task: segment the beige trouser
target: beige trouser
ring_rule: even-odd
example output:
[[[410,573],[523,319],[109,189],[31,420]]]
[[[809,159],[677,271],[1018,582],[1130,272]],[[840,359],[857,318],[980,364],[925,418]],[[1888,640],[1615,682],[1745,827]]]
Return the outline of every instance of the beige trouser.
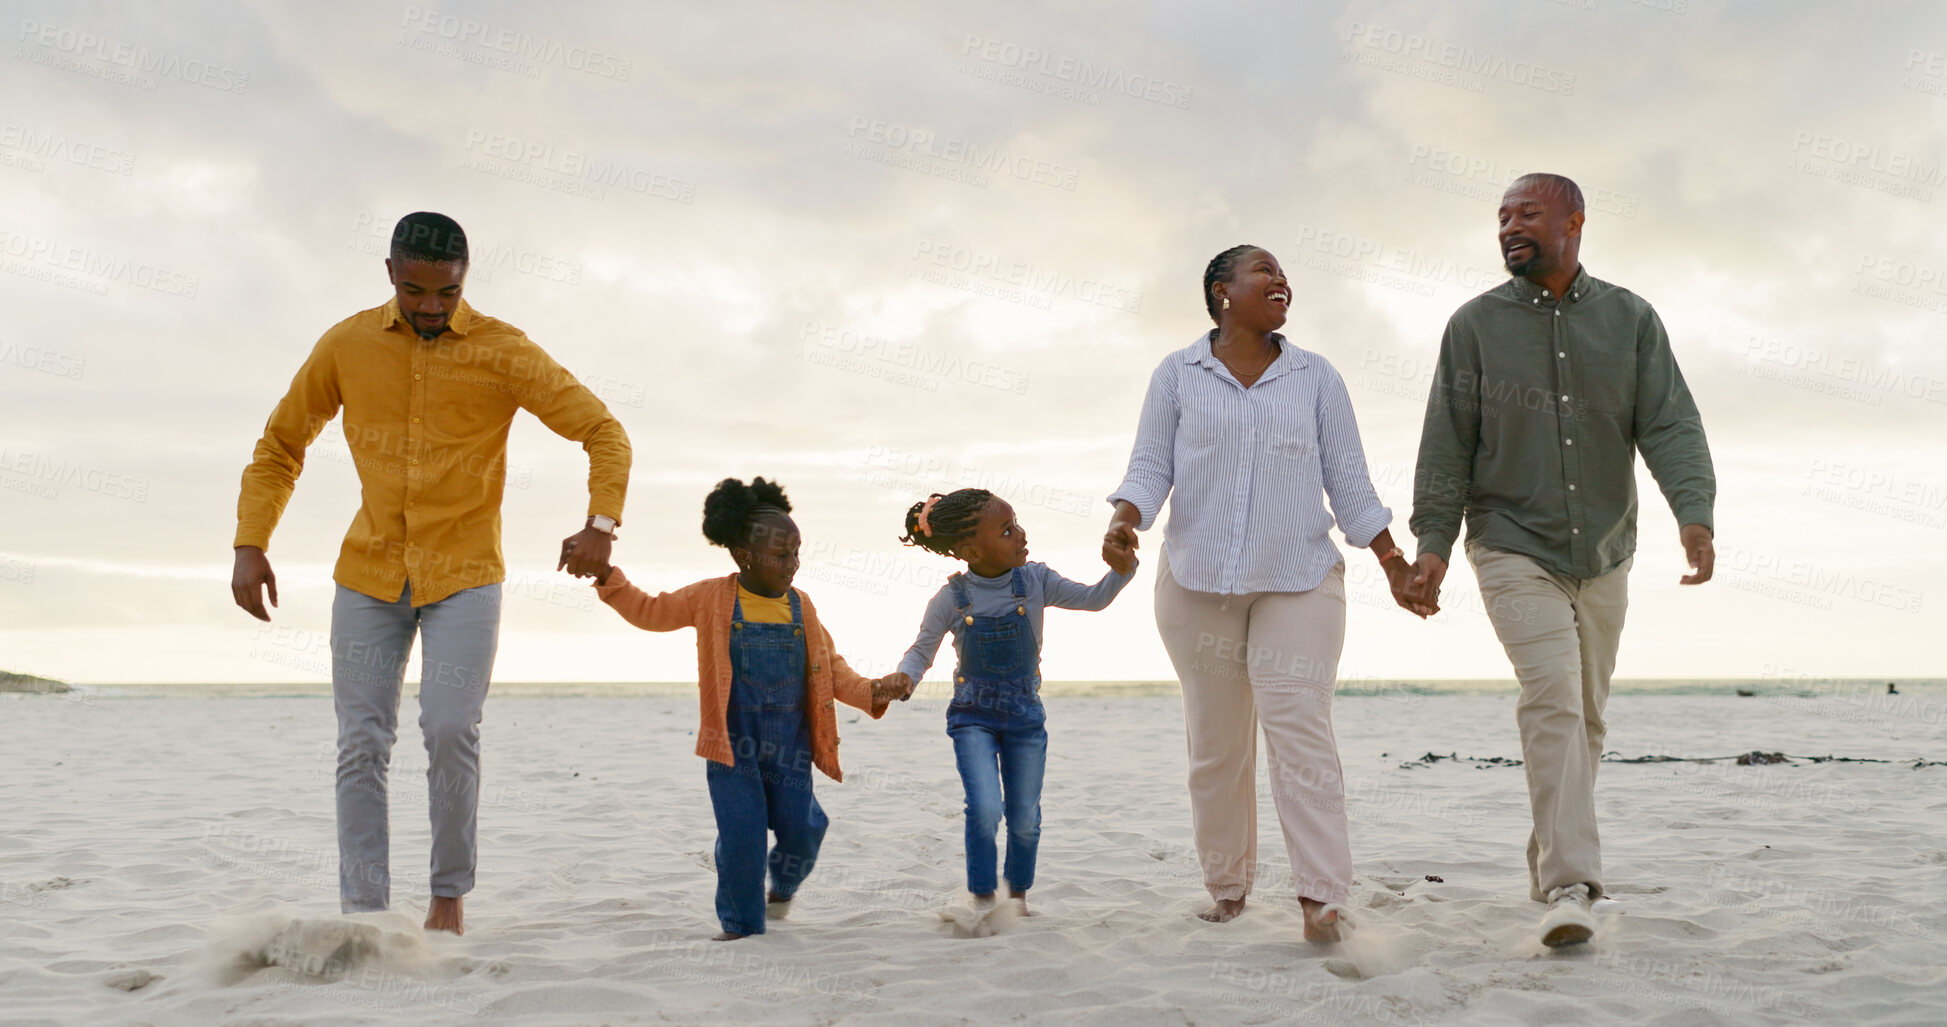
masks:
[[[1347,619],[1342,563],[1310,592],[1263,592],[1229,596],[1185,590],[1170,574],[1166,546],[1157,571],[1155,610],[1159,633],[1183,687],[1194,834],[1207,890],[1215,900],[1238,899],[1250,893],[1256,870],[1256,728],[1262,721],[1273,794],[1299,896],[1327,902],[1344,901],[1353,875],[1341,772],[1331,721],[1331,705]]]
[[[1470,544],[1466,548],[1488,616],[1510,659],[1521,688],[1516,710],[1534,823],[1527,849],[1532,899],[1542,902],[1554,887],[1586,882],[1594,895],[1602,895],[1600,846],[1595,814],[1594,784],[1607,730],[1603,715],[1627,608],[1627,577],[1633,558],[1606,574],[1590,579],[1568,578],[1546,570],[1531,558]]]

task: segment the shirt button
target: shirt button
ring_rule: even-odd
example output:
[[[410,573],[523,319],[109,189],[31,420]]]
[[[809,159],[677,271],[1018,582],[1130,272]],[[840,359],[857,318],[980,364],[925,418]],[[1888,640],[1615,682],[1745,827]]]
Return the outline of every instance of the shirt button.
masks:
[[[1566,395],[1562,395],[1561,400],[1565,403],[1570,402],[1570,396]]]
[[[422,376],[416,372],[413,376],[414,381],[421,380]]]
[[[1571,528],[1572,534],[1579,535],[1579,528]]]
[[[1570,439],[1565,440],[1565,445],[1573,445],[1573,441],[1571,437]]]
[[[412,417],[412,423],[416,424],[421,423],[421,418],[417,417]]]
[[[1577,487],[1575,484],[1568,484],[1568,491],[1575,491]]]
[[[1558,358],[1565,358],[1566,355],[1564,350],[1564,352],[1558,352]]]

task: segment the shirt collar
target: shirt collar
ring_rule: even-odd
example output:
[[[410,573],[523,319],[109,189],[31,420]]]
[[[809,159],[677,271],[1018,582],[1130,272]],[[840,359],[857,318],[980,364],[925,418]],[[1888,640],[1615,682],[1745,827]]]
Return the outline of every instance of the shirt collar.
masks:
[[[1272,333],[1272,338],[1278,341],[1281,353],[1259,378],[1261,383],[1287,371],[1304,369],[1309,363],[1303,351],[1280,333]],[[1204,334],[1184,355],[1185,362],[1200,365],[1209,369],[1214,373],[1226,370],[1223,364],[1214,354],[1215,328]]]
[[[1560,299],[1549,295],[1545,289],[1524,276],[1514,276],[1511,280],[1516,298],[1533,302],[1545,299]],[[1573,303],[1586,299],[1595,280],[1588,275],[1585,266],[1578,266],[1578,271],[1569,288],[1566,302]]]
[[[451,333],[459,337],[466,337],[476,315],[468,303],[462,297],[442,334]],[[405,319],[395,294],[383,307],[384,326],[388,329],[399,328],[416,336],[418,331]]]

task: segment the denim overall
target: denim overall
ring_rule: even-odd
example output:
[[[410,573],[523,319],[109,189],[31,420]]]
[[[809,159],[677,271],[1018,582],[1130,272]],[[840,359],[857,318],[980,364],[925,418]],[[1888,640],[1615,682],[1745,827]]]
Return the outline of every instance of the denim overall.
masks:
[[[947,722],[966,796],[965,837],[968,890],[977,895],[993,893],[996,886],[996,832],[1004,815],[1007,826],[1005,876],[1011,890],[1025,891],[1033,885],[1040,822],[1039,802],[1046,760],[1045,712],[1039,698],[1039,647],[1025,610],[1026,594],[1020,570],[1010,572],[1015,609],[1003,616],[975,616],[963,576],[955,573],[949,580],[958,609],[961,656]]]
[[[711,760],[706,765],[706,776],[719,833],[715,849],[717,873],[716,909],[723,931],[740,934],[762,934],[765,930],[765,871],[768,864],[772,891],[782,899],[792,896],[813,867],[829,821],[811,791],[812,749],[805,714],[806,646],[799,595],[790,591],[791,624],[745,622],[740,600],[734,604],[729,646],[733,675],[726,725],[735,760],[734,768]],[[766,860],[767,830],[776,833],[777,842]]]

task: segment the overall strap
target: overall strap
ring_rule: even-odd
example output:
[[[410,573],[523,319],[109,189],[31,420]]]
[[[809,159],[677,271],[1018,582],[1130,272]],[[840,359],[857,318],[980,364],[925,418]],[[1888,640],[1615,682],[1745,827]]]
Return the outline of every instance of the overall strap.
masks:
[[[1024,599],[1026,595],[1024,580],[1020,568],[1016,567],[1011,572],[1011,584],[1013,597],[1019,600]]]
[[[967,614],[971,607],[971,600],[961,573],[955,573],[949,577],[948,582],[953,592],[958,612],[963,615]]]
[[[792,625],[803,626],[802,610],[798,591],[791,587],[788,591],[792,620]]]
[[[733,589],[733,603],[732,620],[733,624],[744,622],[745,618],[742,612],[740,598]]]

